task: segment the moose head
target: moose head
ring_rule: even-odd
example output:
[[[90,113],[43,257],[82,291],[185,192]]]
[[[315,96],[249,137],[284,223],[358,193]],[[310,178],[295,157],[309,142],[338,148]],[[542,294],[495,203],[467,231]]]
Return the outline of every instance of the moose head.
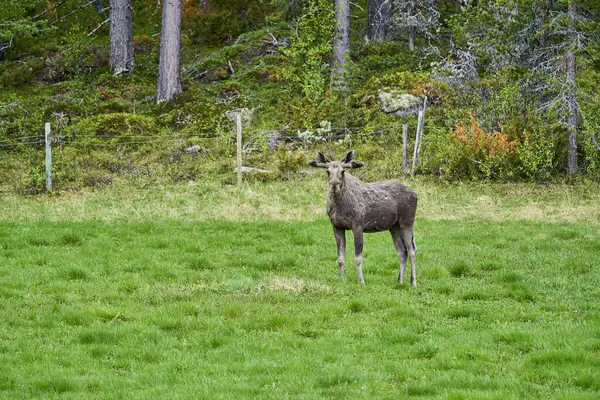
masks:
[[[346,154],[344,159],[340,161],[330,160],[325,157],[321,152],[317,152],[317,160],[311,160],[308,164],[313,167],[327,169],[328,181],[330,191],[337,194],[343,186],[344,182],[344,171],[347,169],[359,168],[364,166],[364,163],[354,160],[354,151],[352,150]]]

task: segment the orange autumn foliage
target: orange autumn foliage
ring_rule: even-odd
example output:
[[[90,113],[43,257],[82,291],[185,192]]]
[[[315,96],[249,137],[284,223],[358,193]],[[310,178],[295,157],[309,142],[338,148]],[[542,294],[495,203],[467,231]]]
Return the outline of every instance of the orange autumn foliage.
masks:
[[[490,133],[485,132],[478,121],[470,113],[470,130],[465,124],[458,122],[455,127],[454,133],[459,141],[469,146],[474,153],[481,151],[485,151],[491,157],[498,155],[507,155],[514,152],[518,143],[516,140],[511,140],[504,132],[500,123],[500,132],[494,130]]]

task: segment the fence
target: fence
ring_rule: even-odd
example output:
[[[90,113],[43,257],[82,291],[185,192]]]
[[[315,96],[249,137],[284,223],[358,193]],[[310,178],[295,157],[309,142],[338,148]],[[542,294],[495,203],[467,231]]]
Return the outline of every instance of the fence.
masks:
[[[113,136],[91,135],[80,135],[74,138],[53,137],[50,123],[46,123],[44,137],[36,136],[26,136],[15,139],[8,139],[0,140],[0,149],[21,146],[33,146],[44,145],[45,151],[45,185],[47,193],[52,191],[52,148],[58,146],[62,150],[63,146],[106,147],[182,142],[188,139],[201,140],[214,140],[217,148],[222,135],[202,136],[195,134],[166,134],[158,136],[126,136],[127,141],[106,143],[81,141],[84,139],[124,139]],[[247,146],[251,146],[258,137],[266,137],[275,138],[275,144],[269,147],[275,148],[277,143],[288,142],[300,142],[304,145],[314,142],[314,138],[309,138],[303,131],[293,135],[284,135],[285,129],[279,130],[251,129],[253,128],[243,129],[241,114],[237,113],[235,120],[236,173],[238,186],[242,184],[244,172],[270,172],[260,169],[243,167],[243,156]],[[408,123],[386,127],[367,134],[363,133],[364,127],[347,127],[343,128],[329,127],[326,135],[316,139],[326,141],[334,141],[347,138],[383,135],[392,132],[402,132],[403,154],[402,166],[405,176],[409,171],[408,148]],[[413,175],[417,167],[421,143],[425,127],[424,113],[419,113],[415,138],[412,167],[410,171]],[[187,153],[194,153],[201,149],[198,145],[185,148]],[[227,137],[228,147],[230,146],[232,133]],[[247,138],[245,145],[242,139],[245,132]]]

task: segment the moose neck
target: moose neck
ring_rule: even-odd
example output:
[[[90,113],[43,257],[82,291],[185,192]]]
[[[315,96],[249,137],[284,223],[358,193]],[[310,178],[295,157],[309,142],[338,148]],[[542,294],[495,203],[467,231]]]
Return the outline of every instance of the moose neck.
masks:
[[[337,207],[342,208],[349,206],[355,202],[355,195],[353,189],[357,182],[357,179],[350,174],[346,173],[346,175],[341,183],[339,192],[334,192],[330,189],[328,194],[329,202]]]

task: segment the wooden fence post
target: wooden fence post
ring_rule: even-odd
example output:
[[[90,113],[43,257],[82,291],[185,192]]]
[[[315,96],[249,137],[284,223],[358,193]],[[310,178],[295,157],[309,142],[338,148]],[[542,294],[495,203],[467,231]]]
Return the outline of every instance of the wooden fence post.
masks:
[[[240,111],[236,115],[236,119],[237,141],[237,180],[238,186],[242,186],[242,116]]]
[[[405,178],[408,170],[408,153],[407,149],[408,143],[408,123],[407,125],[406,123],[402,125],[402,137],[403,143],[402,141],[403,147],[402,151],[403,157],[403,174]]]
[[[46,189],[47,193],[50,193],[52,189],[52,147],[51,127],[50,123],[45,123],[45,158],[46,182]]]
[[[427,97],[425,97],[423,108],[418,114],[418,120],[416,136],[415,142],[413,162],[411,175],[415,176],[414,175],[416,168],[418,164],[418,159],[420,148],[421,141],[424,125],[425,112],[427,105]]]

